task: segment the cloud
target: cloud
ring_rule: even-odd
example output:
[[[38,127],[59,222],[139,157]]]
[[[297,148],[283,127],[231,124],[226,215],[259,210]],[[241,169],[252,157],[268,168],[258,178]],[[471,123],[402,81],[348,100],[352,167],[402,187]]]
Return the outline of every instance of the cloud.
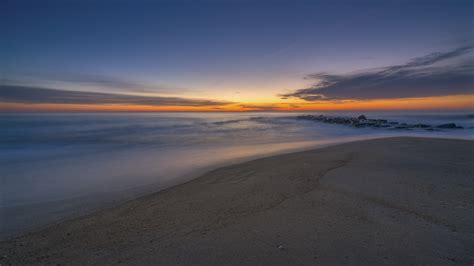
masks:
[[[102,87],[121,90],[126,90],[140,92],[148,92],[154,89],[150,86],[120,79],[114,77],[110,77],[101,75],[81,74],[69,74],[53,75],[49,74],[50,80],[56,81],[73,83],[77,84]]]
[[[276,105],[270,104],[263,105],[255,104],[240,104],[239,107],[247,109],[252,109],[260,111],[268,111],[277,110],[280,108]]]
[[[471,53],[473,46],[466,46],[448,52],[431,54],[410,60],[406,64],[390,66],[376,69],[368,70],[353,74],[339,75],[324,73],[317,73],[309,75],[306,79],[317,79],[319,82],[309,88],[297,90],[291,93],[280,95],[283,99],[296,98],[311,101],[343,100],[350,99],[359,100],[441,96],[465,94],[474,94],[474,61]]]
[[[54,83],[59,82],[60,84],[65,83],[75,86],[83,86],[92,87],[106,91],[123,92],[133,92],[146,93],[151,92],[170,93],[175,94],[190,90],[188,89],[162,85],[154,85],[132,81],[111,76],[82,73],[58,73],[42,72],[40,73],[29,73],[17,80],[13,79],[7,79],[6,81],[10,84],[25,86],[31,86],[31,84],[40,84],[44,82]]]
[[[16,103],[37,104],[114,104],[137,105],[160,106],[216,106],[229,104],[232,102],[197,99],[174,97],[152,97],[132,95],[105,93],[77,91],[60,90],[45,88],[8,85],[0,85],[0,102]]]

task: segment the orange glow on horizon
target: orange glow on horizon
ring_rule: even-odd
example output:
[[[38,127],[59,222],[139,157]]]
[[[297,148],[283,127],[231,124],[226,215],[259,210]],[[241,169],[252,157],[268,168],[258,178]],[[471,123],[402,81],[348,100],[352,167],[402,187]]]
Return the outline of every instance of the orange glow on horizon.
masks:
[[[337,102],[330,101],[326,102],[314,102],[296,101],[254,103],[239,103],[216,106],[156,106],[134,105],[68,104],[34,104],[12,103],[0,103],[0,112],[230,112],[253,111],[331,111],[372,110],[431,110],[442,109],[451,110],[474,109],[474,95],[457,95],[455,96],[427,97],[423,98],[387,99],[358,101],[354,100],[350,100]]]

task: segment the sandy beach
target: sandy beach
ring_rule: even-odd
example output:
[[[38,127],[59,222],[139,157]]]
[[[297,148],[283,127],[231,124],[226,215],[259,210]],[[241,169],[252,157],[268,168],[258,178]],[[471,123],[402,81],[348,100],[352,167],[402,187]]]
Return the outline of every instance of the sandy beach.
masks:
[[[474,142],[465,140],[399,137],[354,142],[308,151],[269,157],[213,170],[192,181],[89,215],[52,225],[42,230],[0,243],[0,265],[23,265],[27,264],[106,265],[116,264],[149,265],[329,265],[342,264],[365,265],[472,265],[474,259]]]

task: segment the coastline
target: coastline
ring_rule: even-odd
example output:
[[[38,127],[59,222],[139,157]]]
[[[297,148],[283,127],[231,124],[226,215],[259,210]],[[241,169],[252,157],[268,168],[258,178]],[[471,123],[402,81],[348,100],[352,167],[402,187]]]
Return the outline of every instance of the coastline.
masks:
[[[1,263],[23,264],[52,263],[103,264],[129,263],[134,264],[321,264],[470,264],[474,258],[469,252],[474,248],[474,200],[473,160],[474,141],[433,138],[395,137],[351,142],[326,147],[257,159],[215,169],[187,182],[127,202],[118,206],[62,222],[32,233],[0,243]]]
[[[24,213],[26,218],[21,220],[3,221],[2,228],[0,228],[0,242],[6,240],[41,230],[59,223],[91,214],[100,211],[116,207],[135,199],[162,191],[193,180],[210,171],[220,168],[268,157],[322,148],[334,145],[363,140],[367,140],[367,137],[348,137],[331,140],[307,141],[292,142],[277,144],[260,144],[257,146],[230,147],[229,150],[235,153],[231,159],[222,159],[216,162],[208,163],[203,166],[197,166],[193,169],[181,175],[173,176],[168,181],[151,184],[132,187],[127,189],[110,192],[99,196],[86,195],[47,202],[41,202],[33,204],[25,204],[18,206],[2,207],[0,214],[5,217],[11,217],[11,214],[16,215],[20,212]],[[33,222],[28,218],[33,214],[36,218],[33,225],[24,226],[25,222]],[[385,135],[375,135],[368,139],[374,139],[388,137]],[[44,215],[45,210],[54,214],[49,216]],[[259,152],[248,152],[257,148]]]

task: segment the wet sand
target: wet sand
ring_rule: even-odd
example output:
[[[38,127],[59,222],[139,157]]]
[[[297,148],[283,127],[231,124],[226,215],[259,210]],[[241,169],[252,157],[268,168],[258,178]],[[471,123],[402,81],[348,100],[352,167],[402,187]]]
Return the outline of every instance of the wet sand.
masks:
[[[398,137],[354,142],[308,151],[269,157],[213,170],[187,183],[131,201],[117,207],[53,225],[45,229],[0,243],[0,264],[56,264],[91,265],[118,264],[199,265],[257,264],[274,265],[327,265],[342,264],[365,265],[447,265],[456,264],[473,265],[474,254],[474,141],[460,140]]]

